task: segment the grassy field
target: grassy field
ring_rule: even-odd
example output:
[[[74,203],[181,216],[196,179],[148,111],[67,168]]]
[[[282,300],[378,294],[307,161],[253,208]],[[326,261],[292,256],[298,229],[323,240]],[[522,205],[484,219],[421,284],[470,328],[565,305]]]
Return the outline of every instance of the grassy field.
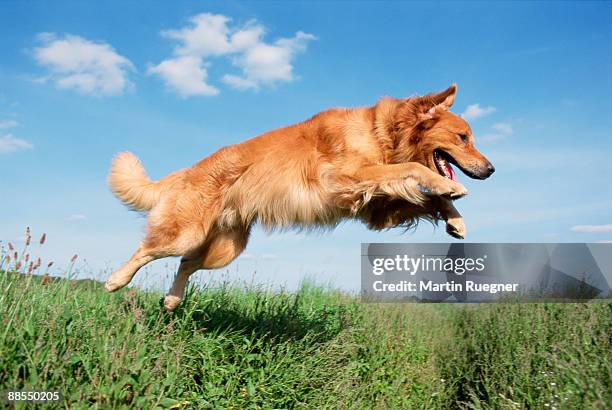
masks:
[[[227,287],[189,292],[185,303],[173,315],[161,311],[161,294],[129,290],[108,295],[98,282],[58,280],[45,283],[39,277],[0,272],[0,390],[60,390],[65,400],[44,408],[364,408],[430,409],[463,408],[487,409],[554,408],[604,408],[612,403],[611,370],[612,304],[517,304],[474,306],[407,304],[361,304],[358,299],[330,290],[306,284],[295,294]]]

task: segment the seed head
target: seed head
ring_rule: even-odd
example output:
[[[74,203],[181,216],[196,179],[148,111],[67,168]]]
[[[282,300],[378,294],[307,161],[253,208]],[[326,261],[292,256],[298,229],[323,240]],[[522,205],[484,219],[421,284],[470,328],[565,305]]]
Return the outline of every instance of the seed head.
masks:
[[[73,255],[70,261],[73,263],[77,260],[78,256],[76,253],[75,255]]]
[[[40,239],[39,244],[42,245],[45,243],[46,239],[46,233],[43,233]]]

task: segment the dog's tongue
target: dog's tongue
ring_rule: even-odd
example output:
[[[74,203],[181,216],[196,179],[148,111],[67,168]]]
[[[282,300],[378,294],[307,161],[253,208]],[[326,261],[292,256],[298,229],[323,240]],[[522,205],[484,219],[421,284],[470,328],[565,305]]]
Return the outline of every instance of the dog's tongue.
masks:
[[[446,171],[449,176],[450,174],[450,179],[454,181],[458,180],[457,179],[457,177],[452,167],[448,161],[445,164]]]

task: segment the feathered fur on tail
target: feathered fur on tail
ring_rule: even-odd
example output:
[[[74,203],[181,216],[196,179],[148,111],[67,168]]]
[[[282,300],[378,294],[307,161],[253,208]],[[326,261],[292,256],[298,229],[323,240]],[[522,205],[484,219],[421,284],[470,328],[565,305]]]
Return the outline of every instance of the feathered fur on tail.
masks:
[[[160,184],[151,180],[146,174],[144,167],[136,156],[130,152],[121,152],[114,157],[109,173],[108,180],[109,185],[113,193],[125,204],[134,210],[145,211],[152,209],[158,201],[161,193],[161,189]]]

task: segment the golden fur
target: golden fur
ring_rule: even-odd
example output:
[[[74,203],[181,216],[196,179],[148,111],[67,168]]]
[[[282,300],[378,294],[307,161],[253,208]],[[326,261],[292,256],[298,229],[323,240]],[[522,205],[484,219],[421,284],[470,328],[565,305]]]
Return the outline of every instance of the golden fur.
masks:
[[[454,100],[457,88],[454,84],[443,92],[404,99],[384,98],[371,107],[349,109],[337,108],[322,112],[303,122],[269,132],[239,144],[226,147],[188,168],[175,172],[156,182],[148,178],[139,160],[127,151],[114,157],[109,176],[109,185],[116,196],[133,209],[148,212],[147,235],[132,258],[105,283],[110,292],[128,284],[138,269],[154,259],[170,256],[181,256],[182,260],[174,283],[165,302],[167,309],[172,310],[178,305],[190,274],[201,268],[213,269],[227,265],[245,249],[252,224],[258,222],[268,229],[299,227],[307,229],[333,227],[344,218],[359,219],[373,230],[398,226],[411,227],[421,219],[446,221],[448,234],[462,238],[465,233],[464,223],[451,201],[468,193],[463,185],[442,175],[434,162],[434,150],[444,150],[467,175],[483,179],[493,173],[493,167],[474,147],[469,125],[462,119],[448,111]]]

